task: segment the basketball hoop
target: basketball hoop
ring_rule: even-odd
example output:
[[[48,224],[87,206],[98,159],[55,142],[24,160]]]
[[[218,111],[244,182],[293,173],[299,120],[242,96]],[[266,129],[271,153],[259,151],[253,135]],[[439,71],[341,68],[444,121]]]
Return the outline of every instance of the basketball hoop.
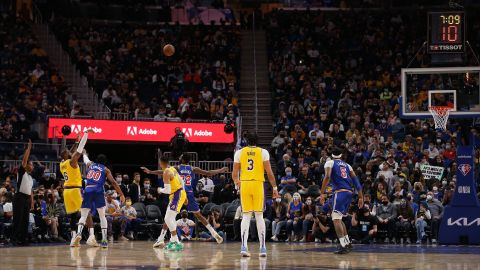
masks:
[[[428,108],[430,109],[429,110],[432,115],[434,119],[435,125],[435,129],[439,129],[445,131],[446,129],[447,123],[449,116],[451,110],[452,112],[453,108],[446,106],[432,106]]]

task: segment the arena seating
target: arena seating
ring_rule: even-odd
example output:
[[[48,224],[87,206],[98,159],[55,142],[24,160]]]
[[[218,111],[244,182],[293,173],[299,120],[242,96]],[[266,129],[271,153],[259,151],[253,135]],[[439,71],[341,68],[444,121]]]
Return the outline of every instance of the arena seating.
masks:
[[[106,104],[115,111],[129,113],[133,119],[154,118],[157,114],[159,119],[179,117],[183,119],[205,119],[222,120],[228,113],[227,104],[237,105],[238,100],[237,96],[239,75],[239,38],[237,26],[179,26],[97,22],[81,19],[66,19],[58,18],[51,26],[76,64],[82,75],[87,76],[89,83],[103,99]],[[163,57],[162,48],[166,43],[171,43],[178,47],[177,53],[171,57]],[[173,109],[177,113],[170,113]]]

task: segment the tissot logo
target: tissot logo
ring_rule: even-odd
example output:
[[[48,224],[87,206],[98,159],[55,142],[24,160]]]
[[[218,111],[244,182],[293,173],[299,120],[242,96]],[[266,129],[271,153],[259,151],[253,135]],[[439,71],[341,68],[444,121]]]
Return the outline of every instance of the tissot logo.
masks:
[[[466,217],[463,217],[455,219],[449,218],[447,221],[447,225],[450,226],[461,226],[465,227],[474,226],[480,226],[480,218],[478,218],[470,220]]]
[[[137,135],[137,127],[135,126],[131,127],[133,126],[127,126],[127,135],[131,135],[133,136]]]

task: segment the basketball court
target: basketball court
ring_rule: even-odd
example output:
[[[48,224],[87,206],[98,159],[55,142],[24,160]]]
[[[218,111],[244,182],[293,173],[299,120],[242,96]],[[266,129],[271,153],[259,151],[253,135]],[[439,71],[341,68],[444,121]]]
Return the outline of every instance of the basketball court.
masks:
[[[355,251],[347,255],[335,255],[331,253],[337,248],[332,244],[292,244],[282,243],[268,244],[268,258],[260,258],[252,251],[252,258],[241,258],[239,251],[239,243],[227,243],[219,245],[214,243],[196,242],[186,243],[184,252],[166,252],[162,249],[152,249],[152,242],[135,241],[129,242],[113,243],[107,250],[85,247],[71,249],[64,245],[57,245],[15,248],[4,248],[0,249],[2,256],[0,269],[453,269],[480,269],[480,246],[456,246],[394,245],[355,245]],[[256,251],[257,243],[250,243],[251,250]]]

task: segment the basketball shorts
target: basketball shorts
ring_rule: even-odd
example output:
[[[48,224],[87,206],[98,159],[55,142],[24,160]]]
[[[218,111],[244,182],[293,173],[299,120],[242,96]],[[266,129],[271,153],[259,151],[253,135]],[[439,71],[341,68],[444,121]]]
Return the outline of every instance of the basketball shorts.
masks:
[[[89,192],[84,192],[83,197],[83,201],[81,207],[81,208],[96,209],[106,206],[104,191],[91,191]]]
[[[174,192],[175,193],[170,194],[169,199],[169,204],[168,206],[170,210],[177,212],[181,211],[180,210],[187,200],[187,196],[185,191],[182,189],[180,189]]]
[[[242,209],[243,212],[260,212],[264,211],[264,181],[257,181],[251,180],[253,181],[241,181],[240,188],[240,197]]]
[[[71,189],[64,189],[63,193],[66,212],[68,214],[74,213],[79,211],[82,204],[83,198],[82,200],[81,188],[73,188]]]
[[[345,216],[348,211],[352,200],[352,196],[353,196],[352,192],[345,191],[341,191],[339,192],[335,192],[333,199],[333,204],[332,211]]]
[[[192,192],[186,192],[188,203],[186,208],[188,212],[196,212],[200,211],[199,205],[195,199],[194,193]]]

